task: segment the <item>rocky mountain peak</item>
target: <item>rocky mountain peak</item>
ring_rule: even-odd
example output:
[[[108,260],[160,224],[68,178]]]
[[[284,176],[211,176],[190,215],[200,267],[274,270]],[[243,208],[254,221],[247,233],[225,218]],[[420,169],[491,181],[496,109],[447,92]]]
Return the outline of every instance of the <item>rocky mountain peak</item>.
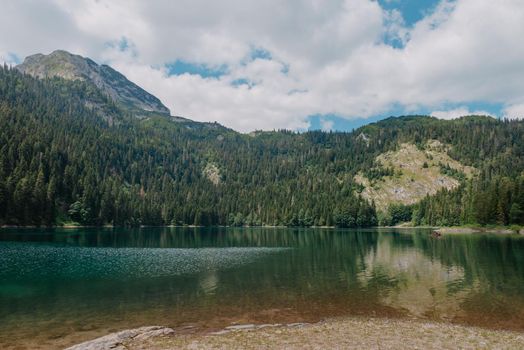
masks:
[[[40,78],[47,78],[58,77],[69,80],[79,80],[89,82],[93,84],[102,91],[123,107],[140,116],[145,113],[156,113],[170,115],[169,109],[157,98],[129,80],[122,74],[107,65],[100,65],[88,58],[73,54],[63,50],[57,50],[47,55],[41,54],[30,55],[26,58],[23,63],[15,67],[22,72]]]

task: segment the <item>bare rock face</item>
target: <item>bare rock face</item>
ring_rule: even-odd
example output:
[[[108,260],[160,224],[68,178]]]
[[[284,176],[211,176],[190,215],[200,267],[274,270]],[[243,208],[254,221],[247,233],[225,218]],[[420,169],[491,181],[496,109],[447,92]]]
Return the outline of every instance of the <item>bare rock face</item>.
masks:
[[[424,150],[419,149],[416,145],[406,143],[400,144],[397,150],[384,153],[377,156],[375,161],[380,167],[390,169],[394,173],[377,179],[369,179],[361,172],[354,177],[355,181],[363,186],[362,197],[374,201],[379,211],[386,212],[390,204],[400,204],[410,205],[418,202],[428,195],[434,195],[440,190],[445,188],[449,190],[459,187],[460,181],[442,172],[442,166],[446,166],[469,178],[478,171],[474,168],[466,166],[451,158],[448,154],[449,146],[441,143],[437,140],[428,140]]]
[[[204,176],[208,178],[215,186],[219,185],[221,181],[221,176],[220,171],[216,164],[212,163],[208,163],[204,169],[203,172]]]
[[[169,109],[163,105],[161,101],[156,97],[150,94],[129,80],[123,75],[107,65],[99,65],[90,59],[61,50],[57,50],[48,55],[38,54],[32,55],[27,57],[24,62],[15,68],[20,71],[38,78],[47,78],[58,77],[69,80],[78,80],[90,82],[107,95],[111,97],[114,101],[139,116],[144,113],[157,113],[166,115],[170,115]]]
[[[126,342],[137,341],[144,341],[153,338],[173,334],[174,330],[170,328],[158,326],[153,326],[149,327],[143,327],[135,329],[121,331],[121,332],[111,334],[89,341],[68,348],[65,350],[124,350],[128,348],[125,345]]]

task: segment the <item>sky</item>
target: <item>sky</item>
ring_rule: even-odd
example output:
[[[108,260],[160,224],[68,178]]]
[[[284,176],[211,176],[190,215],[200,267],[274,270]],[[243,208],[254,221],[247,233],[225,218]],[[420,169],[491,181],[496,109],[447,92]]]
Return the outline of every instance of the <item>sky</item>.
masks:
[[[63,49],[111,66],[160,99],[176,115],[199,121],[215,121],[241,132],[278,129],[307,130],[347,130],[391,116],[421,114],[447,119],[472,114],[481,114],[504,118],[524,117],[524,2],[520,0],[300,0],[293,1],[275,0],[110,0],[3,0],[0,15],[0,62],[18,64],[28,55]]]

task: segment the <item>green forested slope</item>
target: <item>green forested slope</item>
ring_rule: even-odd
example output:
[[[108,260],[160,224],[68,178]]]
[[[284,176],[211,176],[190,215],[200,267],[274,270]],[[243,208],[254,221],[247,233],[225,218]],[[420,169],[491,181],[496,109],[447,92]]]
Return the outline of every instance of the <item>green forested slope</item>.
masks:
[[[362,226],[375,224],[373,207],[352,194],[353,183],[343,177],[359,154],[351,151],[361,146],[351,147],[352,139],[342,135],[307,134],[299,135],[287,132],[263,134],[255,137],[239,134],[218,125],[175,121],[163,116],[140,120],[124,113],[88,84],[57,79],[37,80],[5,68],[0,71],[0,218],[4,224],[50,224],[67,217],[84,224],[203,224],[286,224],[297,225],[332,224],[335,213],[343,211]],[[217,186],[204,176],[203,169],[210,163],[216,164],[220,172],[221,181]],[[106,103],[105,110],[87,108],[83,102],[87,99]]]
[[[428,196],[416,205],[406,208],[392,207],[386,218],[386,223],[394,223],[407,217],[412,219],[415,225],[441,225],[445,226],[471,224],[494,225],[524,224],[524,121],[501,121],[488,117],[475,116],[446,121],[423,117],[414,117],[394,118],[364,127],[367,132],[390,142],[412,142],[423,148],[426,140],[435,139],[450,145],[449,155],[463,164],[475,167],[480,173],[468,180],[449,169],[441,169],[442,173],[456,177],[460,180],[462,186],[452,191],[444,189],[434,196]],[[400,215],[409,212],[404,218],[397,220],[391,216]]]
[[[515,223],[523,218],[518,209],[524,207],[521,197],[524,143],[522,122],[504,122],[484,117],[470,117],[452,121],[443,121],[427,117],[405,117],[388,119],[362,128],[352,133],[309,132],[300,134],[286,131],[240,134],[216,124],[191,122],[160,115],[139,119],[122,109],[89,83],[56,79],[39,80],[5,67],[0,72],[0,224],[49,225],[71,220],[84,224],[147,225],[182,224],[213,225],[335,225],[349,227],[377,225],[375,206],[358,195],[362,188],[352,180],[357,173],[379,174],[368,170],[376,167],[374,160],[379,154],[396,148],[402,142],[411,142],[423,147],[427,139],[437,139],[451,146],[450,157],[480,170],[480,175],[450,193],[443,192],[408,210],[420,224],[448,223],[441,220],[458,215],[458,222]],[[484,209],[494,204],[493,196],[497,201],[497,208]],[[490,205],[478,205],[483,200]]]

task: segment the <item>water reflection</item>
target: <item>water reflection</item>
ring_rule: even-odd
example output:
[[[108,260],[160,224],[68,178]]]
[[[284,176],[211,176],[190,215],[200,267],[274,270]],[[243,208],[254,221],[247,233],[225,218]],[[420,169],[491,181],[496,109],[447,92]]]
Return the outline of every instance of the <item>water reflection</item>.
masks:
[[[204,293],[209,294],[214,294],[216,289],[219,282],[219,277],[216,271],[209,271],[204,274],[201,277],[199,284]]]
[[[462,285],[464,280],[464,268],[460,266],[445,266],[438,260],[433,260],[422,251],[414,247],[407,247],[395,246],[394,242],[395,236],[388,234],[380,234],[376,249],[369,252],[364,261],[365,268],[359,274],[359,279],[364,286],[377,277],[387,280],[392,287],[380,298],[384,304],[407,310],[410,315],[421,317],[438,317],[444,319],[451,319],[460,313],[460,305],[473,287],[457,289],[453,286]]]
[[[40,346],[58,347],[57,338],[65,344],[89,338],[113,330],[151,324],[178,326],[194,324],[204,327],[222,327],[234,322],[283,322],[316,321],[325,317],[349,315],[407,316],[524,330],[524,238],[503,236],[446,236],[441,239],[432,239],[427,231],[351,230],[251,229],[148,228],[150,229],[0,230],[0,323],[0,347],[15,346],[33,348]]]

